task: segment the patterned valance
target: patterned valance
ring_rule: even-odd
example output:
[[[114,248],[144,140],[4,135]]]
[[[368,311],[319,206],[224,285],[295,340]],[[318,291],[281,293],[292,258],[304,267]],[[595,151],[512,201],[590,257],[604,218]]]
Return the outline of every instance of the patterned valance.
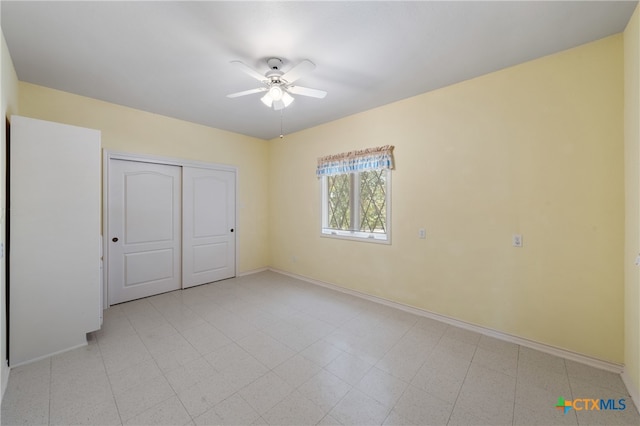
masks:
[[[354,151],[322,157],[318,159],[317,169],[316,173],[318,177],[335,175],[360,171],[365,171],[387,169],[393,169],[393,152],[394,146],[387,145],[385,146]]]

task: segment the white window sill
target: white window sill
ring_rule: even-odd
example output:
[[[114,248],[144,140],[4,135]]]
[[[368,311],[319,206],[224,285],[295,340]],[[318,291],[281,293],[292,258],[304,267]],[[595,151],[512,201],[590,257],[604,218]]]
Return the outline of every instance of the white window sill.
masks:
[[[363,232],[351,231],[344,231],[329,229],[322,229],[321,233],[321,237],[330,238],[349,240],[363,242],[375,243],[380,244],[391,244],[390,237],[388,234],[380,234]]]

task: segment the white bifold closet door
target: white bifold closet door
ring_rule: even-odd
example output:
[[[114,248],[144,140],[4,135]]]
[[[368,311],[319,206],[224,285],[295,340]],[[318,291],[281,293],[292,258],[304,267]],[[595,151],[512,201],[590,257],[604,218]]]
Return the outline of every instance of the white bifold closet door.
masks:
[[[108,230],[108,279],[109,305],[233,277],[235,273],[235,171],[115,159],[111,159],[109,167],[108,210]]]

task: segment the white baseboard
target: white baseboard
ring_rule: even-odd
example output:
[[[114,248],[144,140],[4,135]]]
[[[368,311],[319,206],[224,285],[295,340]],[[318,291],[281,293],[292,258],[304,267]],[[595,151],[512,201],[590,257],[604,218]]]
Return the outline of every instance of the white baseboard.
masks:
[[[251,275],[269,270],[269,268],[267,267],[262,267],[264,268],[260,268],[242,272],[237,274],[237,277],[241,277],[249,275]]]
[[[640,389],[637,387],[640,385],[635,384],[629,375],[625,368],[621,375],[623,381],[629,393],[631,398],[635,405],[637,411],[640,413]]]
[[[6,361],[5,359],[2,363],[1,367],[0,378],[1,384],[0,405],[4,396],[8,383],[10,372],[10,370]]]
[[[83,347],[88,345],[88,341],[80,344],[58,351],[32,359],[15,364],[11,364],[11,368],[14,368],[29,364],[58,355],[78,348]]]
[[[378,297],[300,275],[273,268],[267,268],[271,271],[302,280],[306,282],[324,287],[398,309],[421,316],[436,320],[444,323],[492,337],[501,340],[516,344],[597,368],[618,374],[622,373],[623,369],[622,365],[602,360],[571,351],[513,335],[485,327],[473,324],[453,318]]]

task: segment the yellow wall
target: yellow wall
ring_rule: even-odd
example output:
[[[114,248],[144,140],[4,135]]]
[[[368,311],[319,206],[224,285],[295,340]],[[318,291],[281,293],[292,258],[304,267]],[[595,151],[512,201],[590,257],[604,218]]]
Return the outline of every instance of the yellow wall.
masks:
[[[5,150],[6,144],[6,138],[5,117],[8,117],[18,111],[18,80],[16,74],[1,28],[0,27],[1,42],[0,65],[0,74],[1,86],[0,91],[2,115],[3,120],[0,124],[0,243],[6,248],[5,223],[6,201],[5,186],[6,154]],[[5,362],[7,354],[6,350],[5,309],[5,278],[6,256],[0,257],[0,362],[2,365],[2,369],[0,373],[3,395],[5,389],[7,377],[6,378]]]
[[[634,263],[634,258],[640,254],[640,116],[640,7],[637,7],[624,33],[624,52],[625,116],[624,129],[625,151],[625,251],[624,255],[625,273],[625,351],[624,355],[625,365],[625,372],[624,379],[631,394],[635,396],[637,406],[640,396],[640,274],[638,268]]]
[[[268,145],[266,141],[116,105],[31,84],[19,82],[20,114],[29,117],[102,130],[102,147],[111,150],[178,158],[231,165],[238,167],[238,195],[239,221],[238,225],[239,269],[240,273],[266,267],[268,258],[267,251],[267,238],[268,170]]]
[[[230,164],[239,168],[240,272],[270,266],[609,361],[630,363],[624,354],[623,275],[624,174],[623,169],[623,35],[618,35],[294,134],[268,142],[25,83],[18,83],[20,115],[99,129],[107,149]],[[320,238],[320,185],[314,174],[317,156],[388,144],[395,145],[396,169],[393,174],[392,245],[387,245]],[[524,235],[524,248],[511,248],[511,234]],[[417,239],[417,230],[427,228],[427,240]],[[5,99],[5,83],[3,78],[3,108]]]
[[[269,262],[272,267],[470,322],[482,326],[617,363],[623,363],[623,233],[624,215],[623,136],[623,36],[618,35],[313,128],[270,141],[270,177]],[[320,238],[320,183],[313,174],[318,156],[388,144],[395,145],[396,168],[392,181],[392,245]],[[524,248],[512,248],[511,235],[523,234]],[[427,240],[418,240],[418,228],[427,229]]]

